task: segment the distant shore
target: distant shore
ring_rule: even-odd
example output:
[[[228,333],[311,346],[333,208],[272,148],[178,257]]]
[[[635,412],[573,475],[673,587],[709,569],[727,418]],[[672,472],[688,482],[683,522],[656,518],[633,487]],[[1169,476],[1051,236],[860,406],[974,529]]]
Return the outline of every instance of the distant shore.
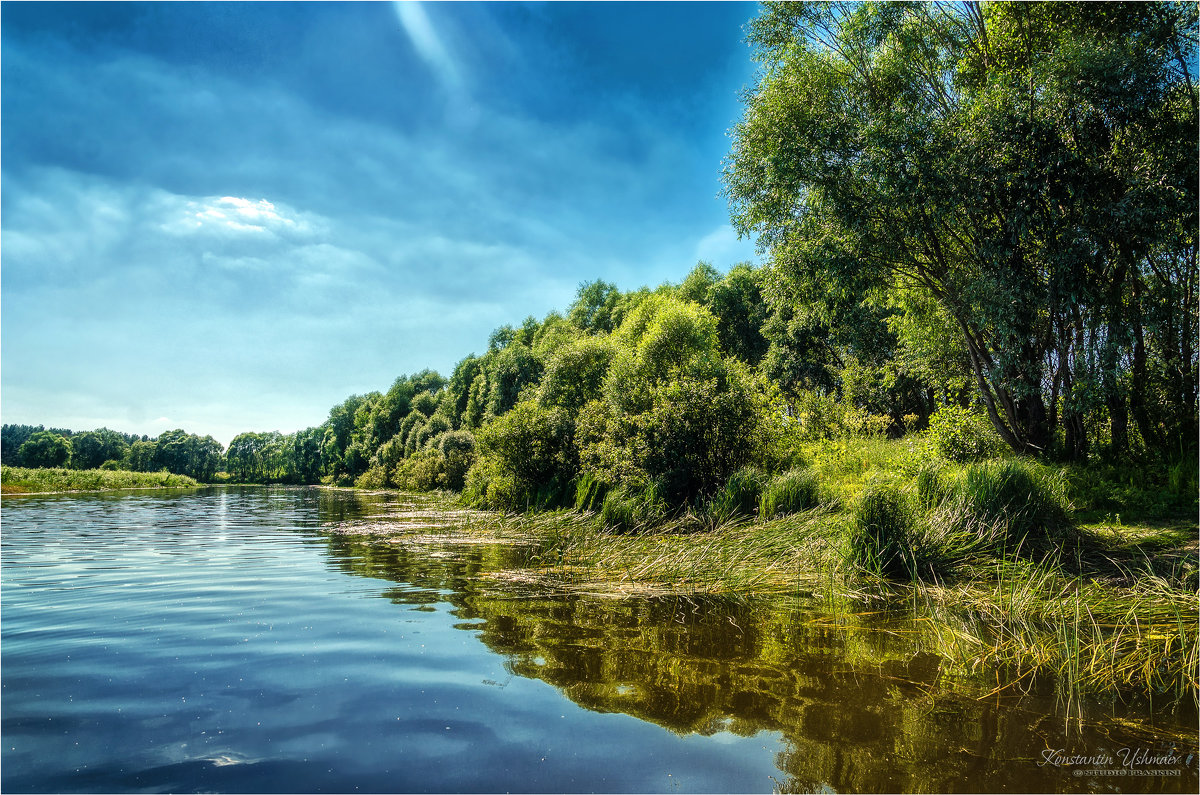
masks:
[[[0,467],[0,494],[6,497],[45,494],[173,488],[193,488],[205,485],[190,477],[164,472],[134,472],[119,470],[75,470],[60,468],[40,468]]]

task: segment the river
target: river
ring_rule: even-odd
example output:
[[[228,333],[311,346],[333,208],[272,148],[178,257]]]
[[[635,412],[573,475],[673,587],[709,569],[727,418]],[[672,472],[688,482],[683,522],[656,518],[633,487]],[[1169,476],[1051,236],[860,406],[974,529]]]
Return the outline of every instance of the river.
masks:
[[[973,691],[944,682],[937,657],[921,650],[899,620],[845,622],[824,617],[811,598],[622,597],[562,592],[493,575],[529,563],[521,546],[429,541],[419,522],[405,525],[411,497],[337,490],[227,487],[193,491],[5,498],[2,507],[0,590],[0,787],[6,792],[220,791],[233,792],[352,792],[1197,791],[1193,706],[1088,700],[1073,721],[1048,689]],[[355,535],[355,528],[390,524],[400,531],[397,537]]]

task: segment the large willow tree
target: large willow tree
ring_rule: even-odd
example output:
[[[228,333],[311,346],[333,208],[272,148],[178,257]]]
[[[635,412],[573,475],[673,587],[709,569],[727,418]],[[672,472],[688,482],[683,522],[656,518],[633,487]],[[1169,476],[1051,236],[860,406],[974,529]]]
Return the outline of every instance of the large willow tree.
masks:
[[[1002,438],[1018,452],[1043,453],[1059,448],[1067,457],[1082,458],[1096,441],[1119,454],[1130,445],[1130,420],[1147,449],[1164,451],[1179,440],[1195,445],[1197,403],[1197,180],[1196,5],[1179,3],[994,3],[901,4],[768,3],[748,34],[761,67],[726,163],[725,183],[735,225],[769,251],[778,293],[877,303],[906,296],[937,313],[964,346],[981,402]]]

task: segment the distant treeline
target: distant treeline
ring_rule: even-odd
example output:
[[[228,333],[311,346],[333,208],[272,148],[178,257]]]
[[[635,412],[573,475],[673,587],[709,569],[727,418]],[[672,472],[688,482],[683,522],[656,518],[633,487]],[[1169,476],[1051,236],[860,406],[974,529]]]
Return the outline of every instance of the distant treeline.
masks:
[[[200,437],[178,429],[165,432],[156,438],[123,433],[104,428],[91,431],[76,432],[66,429],[5,423],[0,431],[0,461],[6,466],[38,468],[106,469],[139,472],[166,471],[209,483],[223,466],[223,446],[210,436]]]
[[[761,69],[724,168],[725,190],[738,231],[757,237],[770,259],[761,268],[739,263],[724,274],[702,262],[680,283],[624,292],[601,280],[583,284],[567,311],[495,330],[484,353],[463,358],[448,378],[429,370],[397,379],[387,391],[349,397],[319,426],[292,434],[244,433],[225,450],[179,431],[136,442],[111,432],[4,434],[4,460],[162,468],[208,480],[219,466],[234,480],[462,490],[477,503],[509,509],[548,504],[623,504],[630,512],[662,513],[713,500],[745,471],[781,475],[796,465],[806,440],[852,434],[900,435],[927,427],[951,457],[988,456],[1002,446],[1023,455],[1070,461],[1168,462],[1196,456],[1198,355],[1197,172],[1196,6],[1189,4],[768,4],[749,32]]]

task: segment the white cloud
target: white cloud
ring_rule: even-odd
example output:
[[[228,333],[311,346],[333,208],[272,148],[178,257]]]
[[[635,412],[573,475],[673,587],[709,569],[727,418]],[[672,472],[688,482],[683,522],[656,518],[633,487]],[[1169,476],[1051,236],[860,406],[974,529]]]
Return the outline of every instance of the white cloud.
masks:
[[[314,233],[320,225],[288,208],[279,207],[266,199],[251,199],[228,196],[204,198],[198,200],[166,195],[161,195],[162,203],[170,206],[159,228],[171,234],[182,235],[200,233],[303,236]]]

